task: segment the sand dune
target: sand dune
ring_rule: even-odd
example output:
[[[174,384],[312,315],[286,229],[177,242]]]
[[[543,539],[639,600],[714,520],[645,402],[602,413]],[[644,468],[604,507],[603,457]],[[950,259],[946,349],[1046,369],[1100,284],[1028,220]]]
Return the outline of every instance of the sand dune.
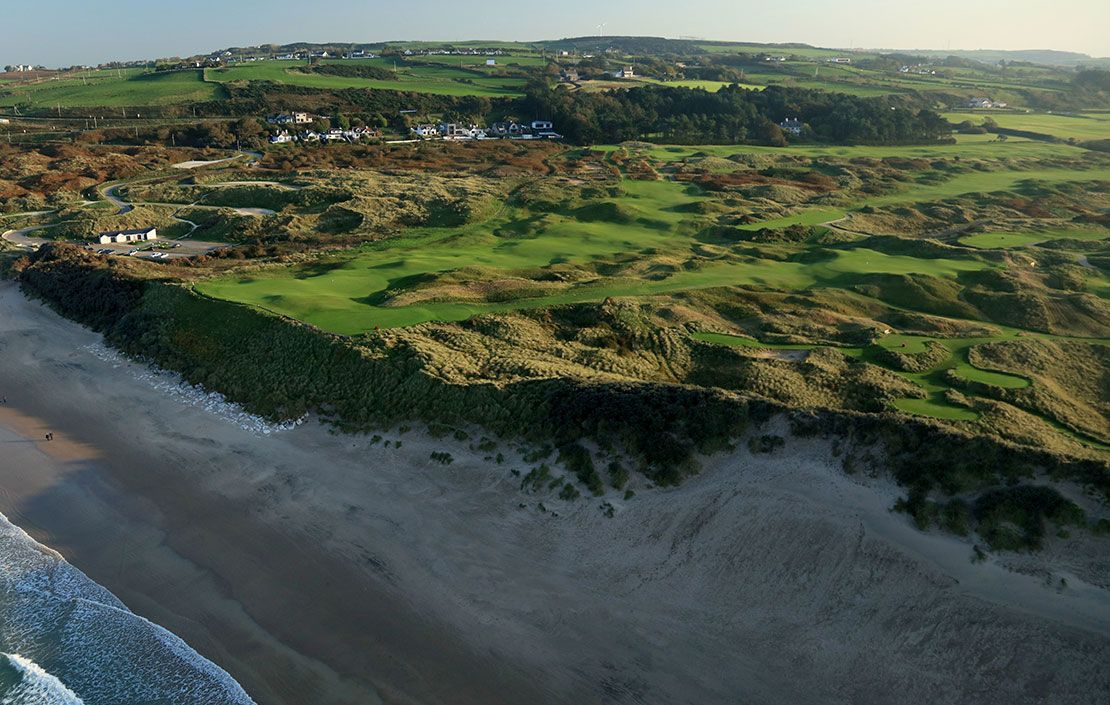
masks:
[[[790,439],[781,454],[753,457],[745,450],[709,459],[702,474],[676,490],[637,488],[635,498],[582,498],[573,503],[522,493],[509,468],[528,469],[503,442],[509,462],[498,467],[464,445],[419,434],[385,433],[388,449],[366,437],[336,436],[314,422],[270,434],[167,391],[145,368],[90,353],[99,337],[24,299],[10,283],[0,283],[0,391],[10,402],[0,410],[4,454],[0,456],[0,511],[117,595],[133,610],[169,628],[237,678],[257,703],[870,703],[1101,703],[1110,698],[1110,597],[1104,543],[1080,536],[1036,558],[972,563],[970,544],[952,537],[920,533],[889,511],[896,491],[886,480],[851,478],[839,472],[824,442]],[[439,449],[456,460],[446,467],[428,460]],[[54,444],[34,442],[46,428],[58,434]],[[600,510],[605,500],[616,508],[611,519]]]

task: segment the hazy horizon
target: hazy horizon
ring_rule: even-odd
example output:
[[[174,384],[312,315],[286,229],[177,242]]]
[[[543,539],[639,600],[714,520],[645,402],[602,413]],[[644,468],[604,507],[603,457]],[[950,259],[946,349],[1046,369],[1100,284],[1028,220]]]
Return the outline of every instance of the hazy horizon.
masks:
[[[1110,56],[1110,3],[1087,0],[1061,0],[1048,7],[1034,0],[963,2],[956,0],[937,0],[927,8],[893,7],[877,0],[847,0],[837,3],[814,0],[796,0],[788,6],[713,0],[687,0],[679,18],[661,17],[672,6],[659,0],[614,0],[601,9],[583,0],[565,0],[555,12],[499,14],[500,4],[484,0],[472,0],[468,14],[458,15],[456,4],[438,0],[423,2],[420,15],[393,12],[387,4],[354,0],[334,0],[322,8],[307,9],[292,0],[240,1],[197,0],[187,5],[155,4],[138,0],[120,0],[110,5],[92,5],[74,0],[46,0],[7,19],[0,64],[34,63],[50,67],[200,54],[226,47],[294,43],[368,43],[411,40],[436,41],[535,41],[597,34],[599,29],[607,36],[655,36],[755,43],[806,43],[814,46],[895,50],[1052,50],[1084,53],[1096,58]]]

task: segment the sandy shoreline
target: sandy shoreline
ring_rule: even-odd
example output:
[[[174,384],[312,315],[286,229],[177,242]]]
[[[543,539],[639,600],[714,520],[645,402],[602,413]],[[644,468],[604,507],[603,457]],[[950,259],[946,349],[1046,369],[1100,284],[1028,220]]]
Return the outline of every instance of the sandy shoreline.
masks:
[[[1101,702],[1110,694],[1110,592],[1085,580],[1099,556],[1065,570],[1046,561],[1048,575],[1071,576],[1063,592],[1037,577],[1011,574],[995,563],[971,564],[969,546],[956,539],[917,532],[888,510],[893,494],[883,483],[860,483],[835,471],[822,444],[792,440],[782,455],[753,458],[744,450],[713,460],[702,475],[676,490],[643,490],[625,504],[617,495],[571,503],[521,493],[518,479],[460,444],[411,433],[383,435],[403,446],[383,448],[366,437],[335,436],[315,423],[266,436],[159,391],[139,367],[90,354],[100,337],[24,299],[10,282],[0,282],[0,393],[10,401],[0,414],[0,511],[121,598],[132,610],[165,626],[236,677],[260,705],[292,703],[799,703],[904,702],[967,703]],[[428,461],[431,450],[449,450],[456,461],[446,468]],[[611,520],[600,512],[601,501],[611,501],[618,512]],[[37,441],[48,429],[57,435],[52,443]]]

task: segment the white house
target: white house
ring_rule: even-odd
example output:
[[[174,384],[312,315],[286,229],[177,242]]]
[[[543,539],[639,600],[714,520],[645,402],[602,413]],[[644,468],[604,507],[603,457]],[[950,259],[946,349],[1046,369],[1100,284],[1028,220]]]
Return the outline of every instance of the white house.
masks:
[[[613,74],[614,77],[620,79],[629,79],[635,77],[633,67],[627,66],[618,71]]]
[[[484,62],[486,66],[496,66],[496,60],[494,59],[488,59]]]
[[[99,234],[98,238],[99,244],[123,243],[153,240],[157,239],[157,229],[153,228],[118,231],[113,231],[103,232]]]
[[[968,108],[977,108],[981,109],[998,108],[1006,108],[1006,103],[995,102],[988,98],[973,98],[968,101]]]
[[[801,120],[798,118],[785,118],[779,125],[783,131],[794,135],[800,135],[802,131],[803,127]]]

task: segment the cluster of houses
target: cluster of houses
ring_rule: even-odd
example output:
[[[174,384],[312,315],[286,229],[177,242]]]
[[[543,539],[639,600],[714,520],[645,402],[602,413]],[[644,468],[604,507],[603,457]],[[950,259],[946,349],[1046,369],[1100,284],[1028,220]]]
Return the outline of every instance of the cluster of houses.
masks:
[[[31,64],[21,64],[15,65],[5,66],[5,72],[11,73],[16,72],[28,72],[35,71],[36,67]]]
[[[466,49],[444,48],[438,48],[434,49],[419,49],[417,50],[407,49],[402,52],[404,56],[432,56],[436,55],[457,56],[502,56],[505,52],[500,49],[488,49],[474,48]]]
[[[827,63],[844,64],[851,64],[851,58],[847,57],[832,57],[825,60]]]
[[[525,140],[562,140],[562,136],[554,131],[553,123],[548,121],[534,121],[527,125],[523,125],[513,122],[498,122],[486,127],[480,127],[476,125],[465,125],[453,123],[427,124],[417,125],[410,129],[414,137],[421,139],[460,140],[483,140],[502,139]]]
[[[380,136],[380,131],[367,127],[355,127],[347,129],[333,129],[326,131],[307,130],[299,133],[282,130],[269,137],[272,144],[284,144],[296,142],[323,142],[338,141],[356,143],[362,140],[375,138]]]
[[[969,100],[966,106],[973,109],[1001,109],[1007,107],[1007,103],[1000,101],[994,101],[988,98],[977,97]]]
[[[936,70],[930,66],[918,64],[913,66],[905,65],[900,67],[899,71],[902,73],[911,73],[919,75],[936,75]]]
[[[103,232],[98,234],[97,238],[100,244],[127,243],[154,240],[158,237],[156,228],[151,228]]]
[[[634,70],[632,66],[627,66],[613,73],[613,77],[619,79],[630,79],[635,78],[635,74]]]

